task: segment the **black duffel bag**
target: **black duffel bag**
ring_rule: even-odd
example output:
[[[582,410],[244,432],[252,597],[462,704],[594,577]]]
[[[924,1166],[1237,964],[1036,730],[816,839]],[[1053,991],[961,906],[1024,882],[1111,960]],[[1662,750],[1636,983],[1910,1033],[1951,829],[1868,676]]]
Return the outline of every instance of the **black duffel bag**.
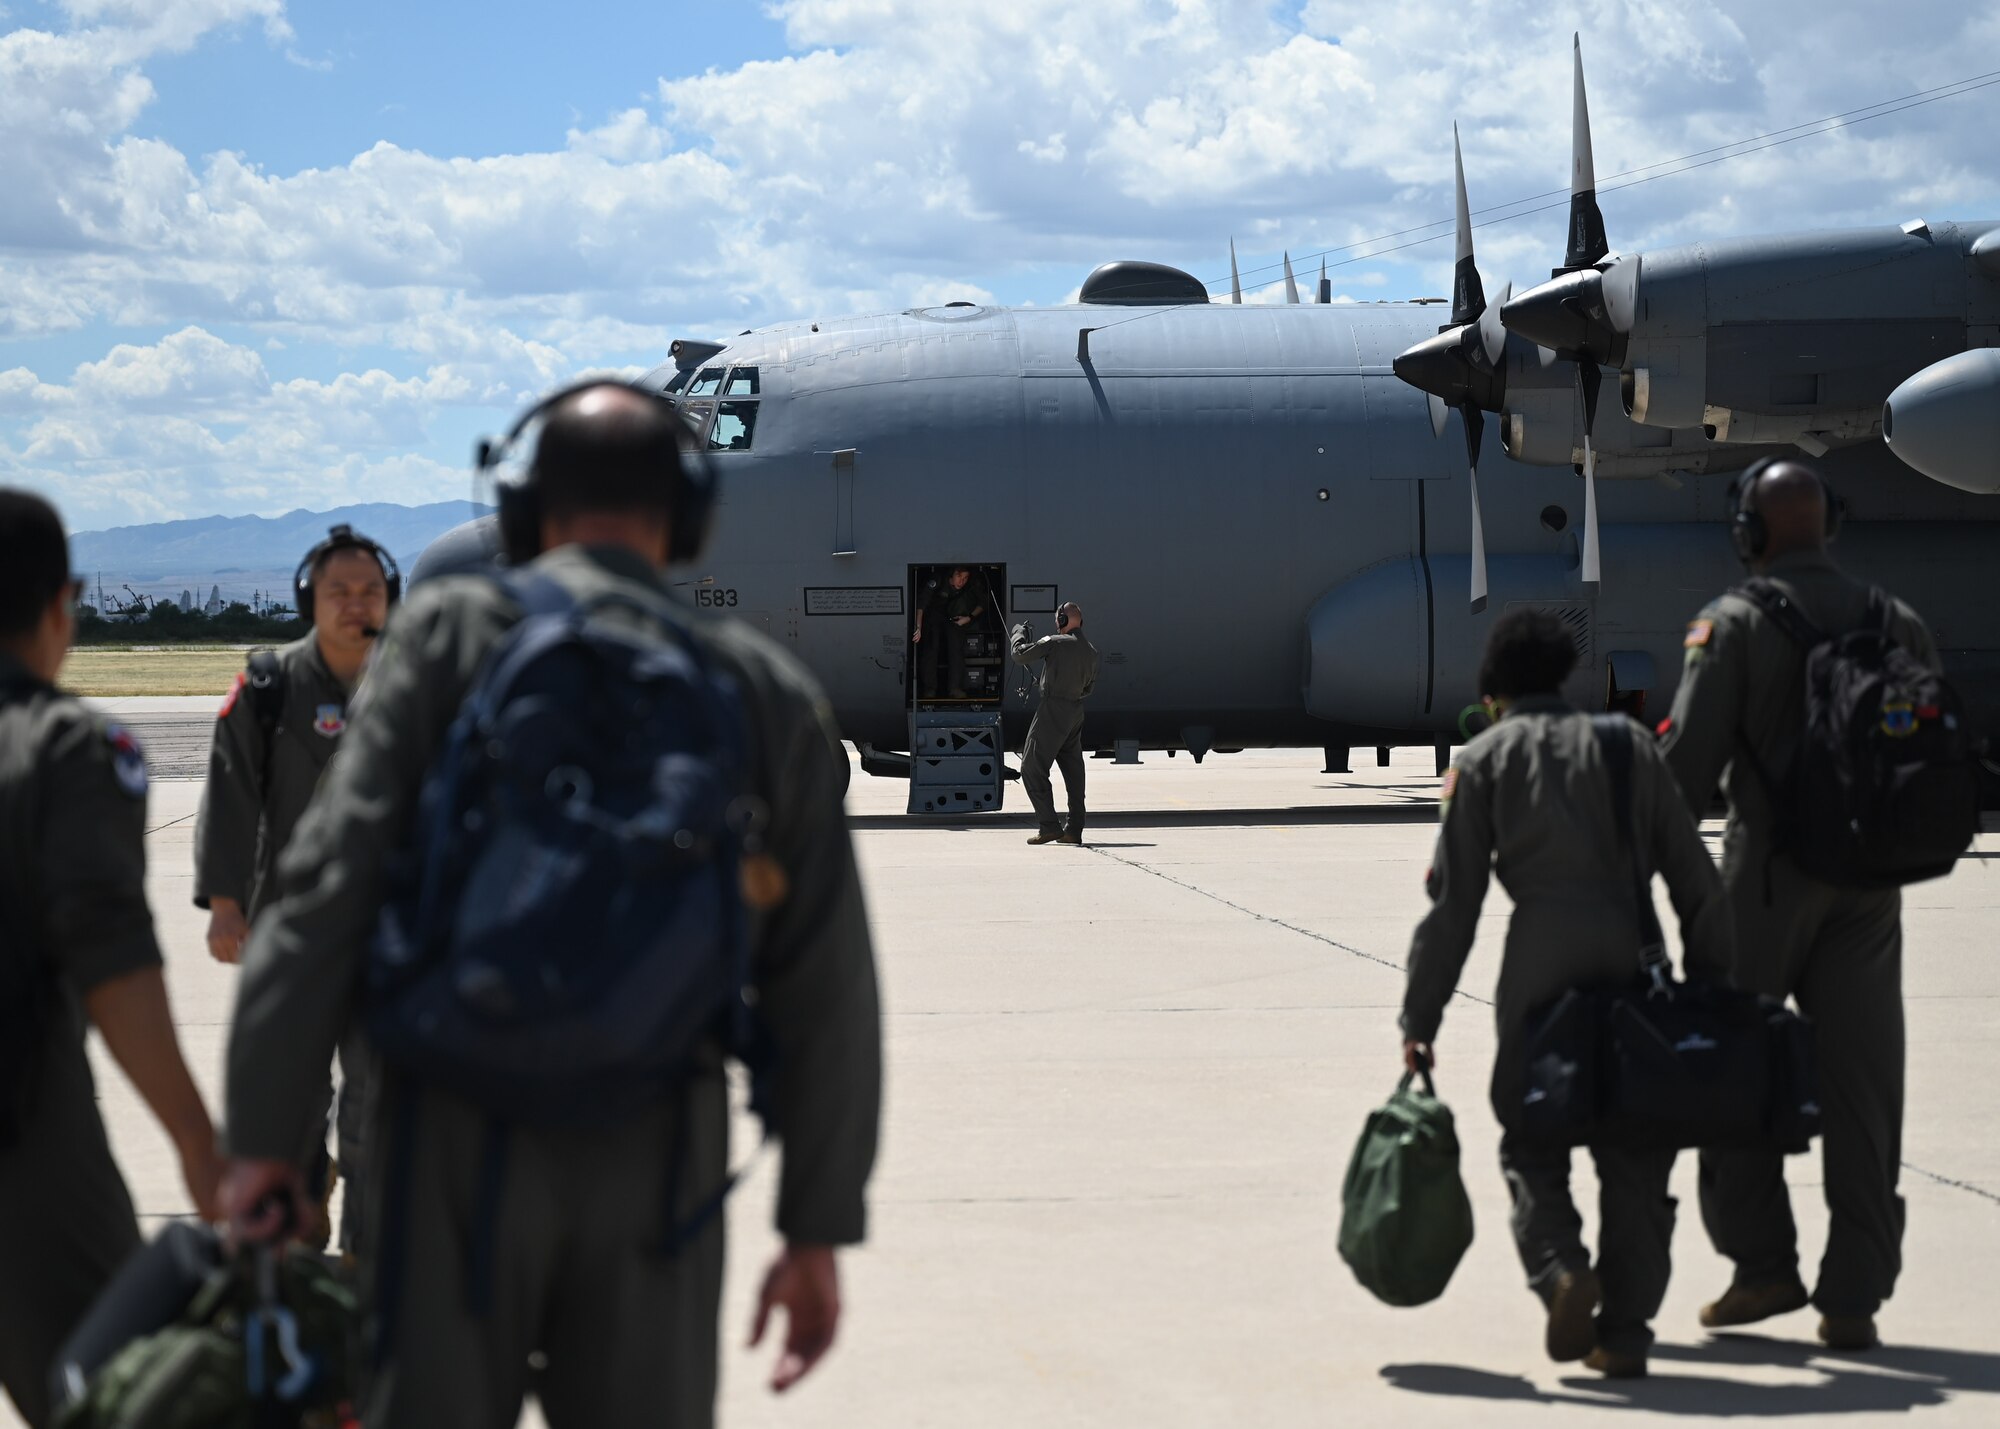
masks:
[[[1617,714],[1594,721],[1612,780],[1618,821],[1630,842],[1634,890],[1643,943],[1634,982],[1620,986],[1571,989],[1530,1020],[1525,1086],[1515,1128],[1524,1140],[1541,1145],[1569,1146],[1596,1143],[1658,1148],[1759,1147],[1802,1153],[1819,1126],[1811,1024],[1780,1001],[1728,987],[1674,980],[1653,904],[1632,808],[1631,724]]]

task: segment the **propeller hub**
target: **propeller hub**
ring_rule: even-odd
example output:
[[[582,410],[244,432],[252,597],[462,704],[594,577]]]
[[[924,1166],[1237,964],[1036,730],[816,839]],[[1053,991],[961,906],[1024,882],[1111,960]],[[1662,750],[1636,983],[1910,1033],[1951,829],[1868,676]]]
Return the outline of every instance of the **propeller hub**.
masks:
[[[1564,273],[1503,303],[1500,318],[1508,332],[1562,354],[1616,367],[1623,362],[1627,336],[1618,330],[1606,301],[1603,273],[1594,267]]]
[[[1392,369],[1399,379],[1456,407],[1469,404],[1487,411],[1499,411],[1505,395],[1505,369],[1487,362],[1477,325],[1449,327],[1398,354],[1392,361]]]

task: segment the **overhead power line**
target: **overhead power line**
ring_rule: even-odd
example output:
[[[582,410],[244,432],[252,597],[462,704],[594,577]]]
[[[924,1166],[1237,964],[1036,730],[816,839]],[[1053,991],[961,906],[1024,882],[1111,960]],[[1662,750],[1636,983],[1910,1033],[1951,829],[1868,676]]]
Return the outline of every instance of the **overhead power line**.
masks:
[[[1622,171],[1599,181],[1597,192],[1601,195],[1680,175],[1731,160],[2000,85],[2000,69],[1754,136]],[[1449,236],[1455,228],[1455,219],[1446,218],[1299,256],[1296,264],[1350,253],[1326,265],[1331,268],[1369,261]],[[1568,206],[1569,190],[1565,187],[1473,210],[1475,228],[1487,227]],[[1281,271],[1282,264],[1268,264],[1243,271],[1242,277]],[[1229,277],[1205,281],[1207,289],[1227,288]]]

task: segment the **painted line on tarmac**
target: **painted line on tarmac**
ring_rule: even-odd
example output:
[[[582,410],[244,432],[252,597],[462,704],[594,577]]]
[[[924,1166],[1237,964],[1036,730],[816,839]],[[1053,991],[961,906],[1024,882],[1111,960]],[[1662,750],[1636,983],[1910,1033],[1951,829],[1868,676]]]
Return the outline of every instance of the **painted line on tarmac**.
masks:
[[[1160,869],[1086,843],[1084,847],[1089,852],[1158,878],[1209,899],[1258,921],[1275,926],[1321,943],[1355,957],[1402,973],[1406,970],[1402,964],[1350,946],[1319,932],[1252,909],[1196,884],[1174,876]],[[1490,1001],[1460,990],[1453,995],[1482,1006],[1492,1006]]]

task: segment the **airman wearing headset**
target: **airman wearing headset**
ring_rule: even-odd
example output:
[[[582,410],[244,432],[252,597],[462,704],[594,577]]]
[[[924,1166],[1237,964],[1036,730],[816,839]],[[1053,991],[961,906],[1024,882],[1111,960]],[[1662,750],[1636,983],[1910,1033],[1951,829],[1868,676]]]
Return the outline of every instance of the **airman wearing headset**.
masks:
[[[365,1283],[374,1287],[381,1369],[363,1393],[362,1422],[378,1427],[514,1423],[535,1351],[547,1354],[536,1390],[550,1423],[605,1427],[712,1423],[723,1255],[722,1218],[712,1217],[674,1254],[661,1249],[661,1209],[667,1186],[714,1187],[728,1172],[727,1095],[718,1065],[608,1130],[509,1124],[504,1165],[495,1165],[489,1112],[385,1067],[365,1138],[384,1149],[370,1169],[371,1234],[360,1250]],[[764,1277],[755,1329],[781,1308],[785,1341],[773,1385],[786,1389],[832,1345],[840,1307],[834,1248],[861,1240],[880,1109],[880,1034],[872,949],[842,805],[848,768],[824,697],[808,674],[763,637],[734,622],[698,620],[688,611],[692,636],[741,689],[770,810],[764,847],[781,872],[758,898],[751,950],[757,1006],[775,1049],[772,1100],[783,1155],[776,1220],[784,1244]],[[341,756],[277,868],[277,902],[252,931],[228,1053],[226,1102],[231,1154],[221,1198],[240,1236],[255,1241],[277,1232],[273,1204],[297,1200],[296,1128],[312,1114],[315,1072],[356,1016],[357,986],[385,895],[389,863],[411,832],[424,779],[488,654],[523,614],[507,586],[486,573],[440,575],[415,588],[376,655]],[[716,480],[675,410],[654,393],[602,380],[557,393],[526,414],[501,444],[481,444],[481,467],[498,467],[499,527],[510,567],[555,580],[577,599],[647,607],[672,598],[664,572],[700,552]],[[468,1279],[483,1262],[486,1305],[468,1303]],[[539,424],[526,470],[506,460]]]
[[[340,524],[306,554],[293,577],[296,608],[311,629],[284,647],[253,652],[220,708],[213,738],[209,773],[196,820],[194,902],[210,912],[207,945],[217,961],[236,963],[253,919],[270,900],[275,866],[346,731],[349,700],[403,581],[394,558],[375,542]],[[343,1090],[338,1121],[339,1158],[353,1186],[362,1153],[358,1129],[366,1080],[361,1047],[343,1049]],[[330,1193],[331,1169],[324,1164],[323,1118],[332,1096],[331,1081],[322,1079],[320,1120],[305,1134],[319,1192]],[[342,1226],[342,1243],[353,1246],[357,1210],[351,1196]]]
[[[1746,587],[1706,605],[1684,636],[1685,668],[1671,714],[1661,727],[1665,755],[1694,817],[1704,817],[1719,783],[1730,806],[1721,871],[1732,901],[1739,986],[1796,1001],[1816,1025],[1829,1234],[1815,1289],[1809,1294],[1800,1273],[1796,1231],[1780,1155],[1774,1152],[1703,1152],[1700,1183],[1702,1216],[1715,1246],[1736,1264],[1731,1287],[1700,1313],[1703,1325],[1716,1329],[1750,1324],[1812,1304],[1821,1312],[1820,1339],[1837,1350],[1867,1349],[1877,1343],[1874,1316],[1897,1282],[1905,1209],[1897,1190],[1904,1087],[1900,891],[1834,887],[1804,874],[1775,843],[1781,810],[1768,782],[1789,768],[1805,728],[1805,649]],[[1842,507],[1815,467],[1797,459],[1767,459],[1747,469],[1738,482],[1731,538],[1745,567],[1829,638],[1884,617],[1894,640],[1925,666],[1940,667],[1935,646],[1921,618],[1900,600],[1873,605],[1874,590],[1837,569],[1826,549],[1838,532]]]

